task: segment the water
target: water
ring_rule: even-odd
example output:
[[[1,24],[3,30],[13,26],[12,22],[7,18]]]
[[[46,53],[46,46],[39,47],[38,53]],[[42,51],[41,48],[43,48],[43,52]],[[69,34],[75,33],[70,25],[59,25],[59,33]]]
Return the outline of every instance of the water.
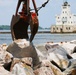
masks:
[[[75,33],[73,34],[74,33],[64,34],[58,34],[44,33],[37,33],[35,37],[34,38],[33,42],[35,45],[44,43],[49,42],[59,42],[68,41],[75,40],[76,38],[76,34]],[[0,44],[7,43],[5,44],[9,44],[13,41],[12,40],[11,34],[0,34]],[[30,34],[29,33],[29,35],[30,35]]]
[[[55,34],[47,33],[49,34],[45,33],[43,34],[38,34],[36,35],[34,40],[32,41],[36,44],[37,44],[49,42],[59,42],[68,41],[75,40],[76,38],[76,34]]]

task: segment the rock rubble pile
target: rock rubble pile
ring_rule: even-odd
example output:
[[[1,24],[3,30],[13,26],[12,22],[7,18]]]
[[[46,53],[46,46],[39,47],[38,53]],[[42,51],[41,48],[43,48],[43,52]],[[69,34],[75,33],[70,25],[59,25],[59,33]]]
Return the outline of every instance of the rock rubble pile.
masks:
[[[35,46],[31,43],[28,43],[30,42],[24,39],[20,39],[15,41],[9,45],[4,44],[0,45],[0,75],[76,75],[76,40],[75,40],[68,42],[64,42],[58,43],[48,42],[44,44]]]

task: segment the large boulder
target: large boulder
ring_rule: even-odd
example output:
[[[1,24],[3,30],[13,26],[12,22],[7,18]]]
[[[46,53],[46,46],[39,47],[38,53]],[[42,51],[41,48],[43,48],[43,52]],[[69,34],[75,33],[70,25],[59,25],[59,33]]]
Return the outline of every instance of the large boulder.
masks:
[[[54,75],[54,74],[51,68],[49,67],[43,67],[39,68],[34,71],[35,75]]]
[[[64,43],[62,43],[61,45],[67,52],[67,53],[71,54],[75,51],[76,47],[75,49],[76,45],[76,44],[68,42]]]
[[[34,45],[25,39],[19,39],[15,41],[8,46],[7,51],[11,53],[13,56],[13,57],[20,58],[28,57],[32,57],[33,61],[33,66],[35,66],[39,63],[39,59],[36,51]]]
[[[18,59],[20,58],[15,58],[13,59],[10,72],[13,74],[18,75],[34,75],[32,67],[32,59],[29,57],[25,57],[27,58],[22,58]]]
[[[9,62],[12,57],[12,56],[13,55],[6,51],[6,50],[8,46],[4,44],[3,44],[1,45],[0,46],[0,64],[5,64],[3,63]]]
[[[67,68],[69,63],[69,59],[73,58],[68,54],[66,50],[57,44],[52,45],[48,44],[45,45],[45,46],[48,53],[47,54],[47,59],[51,61],[53,60],[54,61],[62,68]]]
[[[50,68],[51,75],[66,75],[62,72],[61,71],[61,70],[50,62],[49,60],[42,60],[42,62],[41,66],[43,67]],[[48,71],[49,71],[49,70],[48,69]]]
[[[66,70],[63,72],[67,75],[76,75],[76,59],[71,59],[70,62],[68,69],[67,67]]]

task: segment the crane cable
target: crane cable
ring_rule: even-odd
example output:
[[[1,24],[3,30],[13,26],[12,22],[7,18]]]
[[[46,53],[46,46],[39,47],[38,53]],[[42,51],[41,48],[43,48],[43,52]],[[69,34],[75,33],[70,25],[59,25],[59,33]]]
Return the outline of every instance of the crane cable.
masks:
[[[43,7],[47,6],[45,5],[50,1],[48,0],[44,3],[43,3],[41,7],[38,7],[38,11]]]
[[[41,8],[46,6],[46,4],[51,0],[47,0],[47,1],[43,3],[40,7],[37,8],[37,14],[38,12]],[[30,9],[30,11],[34,10],[35,9]]]

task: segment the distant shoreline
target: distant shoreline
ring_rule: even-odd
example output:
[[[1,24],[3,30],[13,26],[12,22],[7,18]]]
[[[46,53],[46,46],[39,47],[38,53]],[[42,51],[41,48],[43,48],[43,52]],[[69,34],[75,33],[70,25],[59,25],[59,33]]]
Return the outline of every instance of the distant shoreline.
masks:
[[[40,34],[38,33],[46,33],[57,34],[69,34],[73,33],[76,34],[76,32],[66,32],[60,33],[62,32],[57,33],[53,33],[50,31],[39,31],[36,33]],[[11,32],[9,31],[0,31],[0,34],[11,34]],[[28,33],[31,33],[29,30]]]
[[[0,34],[11,34],[11,32],[9,31],[1,31]],[[39,31],[36,33],[52,33],[49,31]],[[28,33],[30,33],[29,31]]]

